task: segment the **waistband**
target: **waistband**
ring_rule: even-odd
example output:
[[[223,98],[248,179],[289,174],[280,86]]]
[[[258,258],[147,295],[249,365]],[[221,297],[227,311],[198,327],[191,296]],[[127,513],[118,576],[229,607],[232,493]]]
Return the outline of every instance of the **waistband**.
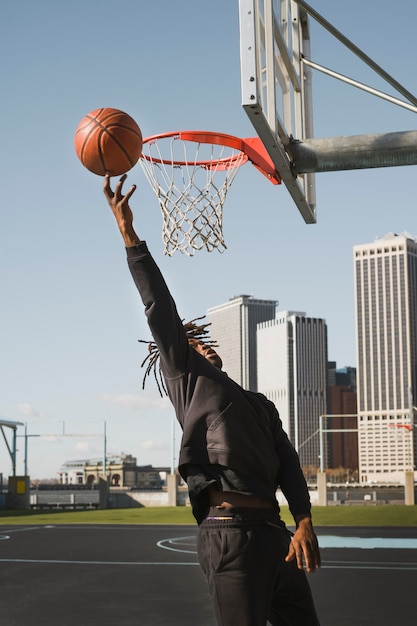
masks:
[[[222,508],[211,506],[206,517],[200,525],[200,528],[212,529],[235,528],[240,528],[261,525],[271,525],[278,528],[286,530],[285,524],[280,517],[278,508],[263,509],[259,509],[240,507],[232,507]]]

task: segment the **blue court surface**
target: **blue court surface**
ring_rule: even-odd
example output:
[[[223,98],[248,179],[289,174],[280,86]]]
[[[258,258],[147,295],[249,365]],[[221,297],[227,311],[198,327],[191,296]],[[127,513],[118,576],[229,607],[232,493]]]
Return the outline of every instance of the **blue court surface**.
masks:
[[[215,626],[203,575],[197,562],[196,549],[196,526],[94,526],[1,526],[0,536],[0,623],[5,626]],[[417,529],[410,528],[356,529],[317,528],[322,549],[323,567],[316,573],[309,576],[322,626],[393,626],[415,623],[415,601],[417,573]]]

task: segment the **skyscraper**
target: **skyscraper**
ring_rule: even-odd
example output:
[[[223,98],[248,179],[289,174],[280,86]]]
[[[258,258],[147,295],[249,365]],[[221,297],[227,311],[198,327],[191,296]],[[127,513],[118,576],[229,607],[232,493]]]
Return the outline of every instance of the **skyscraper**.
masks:
[[[347,476],[358,478],[358,449],[356,375],[356,369],[352,367],[336,368],[336,362],[328,362],[328,406],[329,416],[326,421],[328,430],[327,439],[329,448],[328,455],[328,467],[333,469],[344,468]]]
[[[327,329],[325,320],[307,317],[305,313],[285,311],[278,314],[276,319],[258,325],[258,390],[275,403],[279,412],[284,428],[298,451],[302,466],[320,467],[319,416],[327,414]],[[326,448],[323,452],[326,457]]]
[[[210,331],[211,336],[218,344],[218,350],[223,362],[223,368],[229,376],[244,388],[251,391],[257,391],[257,338],[256,331],[258,323],[275,318],[277,302],[272,300],[256,299],[249,295],[241,295],[232,298],[226,303],[208,309],[207,314],[212,325]]]
[[[373,243],[354,246],[356,323],[359,450],[359,461],[360,477],[362,481],[392,481],[403,480],[405,471],[413,469],[415,464],[413,418],[413,404],[417,399],[417,242],[408,235],[389,234]]]

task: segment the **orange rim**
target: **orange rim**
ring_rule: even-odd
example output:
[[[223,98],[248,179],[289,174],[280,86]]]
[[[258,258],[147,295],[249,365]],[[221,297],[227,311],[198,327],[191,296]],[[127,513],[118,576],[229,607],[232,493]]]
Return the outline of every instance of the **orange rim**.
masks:
[[[239,152],[229,157],[223,157],[219,159],[193,161],[194,165],[211,169],[218,167],[230,168],[239,167],[250,160],[254,166],[274,184],[280,184],[281,180],[273,162],[261,141],[259,137],[242,139],[231,135],[207,131],[175,131],[151,136],[143,139],[143,145],[155,143],[164,139],[170,138],[197,143],[203,143],[230,147]],[[189,165],[189,161],[160,158],[142,152],[142,156],[145,160],[168,165],[181,166],[185,166]]]

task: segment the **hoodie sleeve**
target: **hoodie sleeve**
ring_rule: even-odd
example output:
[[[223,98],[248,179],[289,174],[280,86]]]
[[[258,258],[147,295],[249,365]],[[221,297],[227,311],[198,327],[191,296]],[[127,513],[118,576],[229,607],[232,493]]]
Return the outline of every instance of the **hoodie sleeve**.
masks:
[[[129,268],[145,308],[145,312],[152,335],[160,351],[161,361],[166,375],[170,377],[178,376],[183,372],[189,349],[187,338],[174,301],[159,268],[152,257],[144,241],[135,246],[127,248],[127,259]]]

